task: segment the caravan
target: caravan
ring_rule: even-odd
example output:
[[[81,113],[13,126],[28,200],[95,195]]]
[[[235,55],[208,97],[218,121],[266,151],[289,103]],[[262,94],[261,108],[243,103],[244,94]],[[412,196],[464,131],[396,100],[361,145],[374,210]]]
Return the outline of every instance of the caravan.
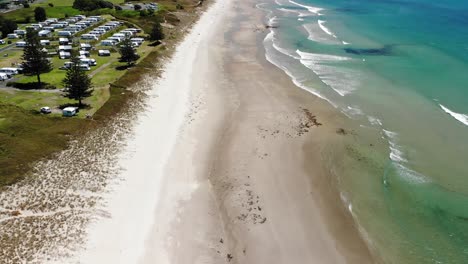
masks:
[[[18,69],[16,68],[0,68],[0,73],[4,73],[10,76],[18,74]]]

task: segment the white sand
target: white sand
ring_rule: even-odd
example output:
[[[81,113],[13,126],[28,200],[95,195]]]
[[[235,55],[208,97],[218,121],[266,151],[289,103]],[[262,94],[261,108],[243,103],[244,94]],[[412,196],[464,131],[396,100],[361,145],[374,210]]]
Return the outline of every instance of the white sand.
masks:
[[[289,78],[265,61],[261,43],[263,35],[259,12],[250,1],[233,2],[218,0],[202,17],[178,48],[173,58],[167,65],[162,79],[153,85],[149,93],[148,108],[142,112],[127,148],[121,155],[122,179],[105,198],[109,203],[103,210],[108,218],[99,217],[90,228],[86,250],[78,254],[80,263],[156,263],[160,264],[227,263],[371,263],[370,254],[354,228],[352,220],[341,203],[339,195],[321,163],[320,146],[316,143],[328,134],[335,135],[336,127],[323,125],[320,129],[313,125],[308,113],[317,114],[320,122],[328,122],[327,117],[336,116],[336,111],[321,100],[294,86]]]
[[[122,173],[123,182],[115,185],[112,191],[105,198],[108,202],[107,206],[103,209],[109,214],[109,218],[100,218],[91,226],[86,250],[80,254],[79,263],[136,263],[143,254],[145,249],[145,241],[154,221],[154,210],[169,192],[176,192],[190,198],[191,191],[198,186],[185,181],[171,190],[160,190],[163,183],[169,175],[165,172],[165,167],[184,126],[191,117],[188,115],[192,109],[189,100],[193,81],[192,70],[197,67],[194,63],[200,43],[202,38],[207,38],[217,19],[223,15],[223,0],[218,0],[201,18],[178,48],[173,58],[166,66],[162,79],[154,83],[153,87],[148,93],[148,109],[142,112],[135,130],[135,134],[128,143],[128,147],[121,156],[121,166],[125,169]],[[152,263],[166,263],[164,254],[160,254]],[[162,230],[167,227],[164,223],[161,226]],[[170,215],[166,215],[167,220],[171,219]]]

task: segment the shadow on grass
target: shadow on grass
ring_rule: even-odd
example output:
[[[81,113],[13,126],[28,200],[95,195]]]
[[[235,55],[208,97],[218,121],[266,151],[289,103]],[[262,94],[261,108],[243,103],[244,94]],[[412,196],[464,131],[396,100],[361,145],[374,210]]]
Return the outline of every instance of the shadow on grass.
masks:
[[[52,84],[42,82],[41,84],[40,84],[36,82],[21,83],[15,82],[9,82],[5,85],[8,87],[13,87],[22,90],[30,90],[49,89],[56,89],[56,86],[50,85]]]
[[[162,42],[158,40],[158,41],[153,42],[148,45],[149,46],[154,47],[158,46],[162,44]]]
[[[121,65],[116,67],[115,69],[121,71],[126,70],[133,67],[135,65],[133,64],[130,65],[126,64],[125,65]]]

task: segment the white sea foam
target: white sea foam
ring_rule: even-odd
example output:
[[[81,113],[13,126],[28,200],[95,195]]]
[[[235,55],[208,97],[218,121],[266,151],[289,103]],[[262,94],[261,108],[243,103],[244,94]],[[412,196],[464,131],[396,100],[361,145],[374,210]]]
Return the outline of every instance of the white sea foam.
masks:
[[[293,9],[283,8],[278,8],[278,10],[279,10],[286,13],[290,13],[297,14],[300,18],[312,15],[309,11]]]
[[[334,37],[335,38],[337,38],[337,36],[328,28],[324,25],[326,21],[322,20],[318,20],[319,27],[327,34]]]
[[[368,119],[371,124],[374,125],[382,126],[382,122],[377,118],[372,116],[368,116]]]
[[[390,159],[395,162],[407,162],[407,161],[401,148],[397,143],[398,139],[398,133],[383,129],[383,131],[389,143],[390,153]]]
[[[276,16],[272,16],[274,17],[269,18],[268,23],[269,26],[275,26],[277,24],[277,20],[278,20]]]
[[[447,113],[460,122],[467,126],[468,126],[468,115],[454,112],[449,109],[441,104],[438,105]]]
[[[364,115],[364,114],[361,109],[356,106],[348,106],[342,111],[344,111],[346,115],[356,116],[360,116]]]
[[[394,164],[398,171],[398,175],[405,180],[416,184],[426,183],[430,181],[427,177],[421,174],[402,165],[397,163]]]
[[[265,53],[265,56],[268,61],[277,67],[282,70],[291,78],[293,82],[296,86],[309,92],[320,98],[329,102],[332,106],[337,107],[334,103],[324,96],[317,91],[311,88],[304,85],[301,80],[296,77],[289,69],[280,63],[276,60],[268,50],[268,45],[269,46],[278,52],[284,55],[289,56],[296,59],[301,59],[296,56],[291,54],[285,49],[278,46],[274,43],[274,36],[275,34],[273,30],[270,31],[266,36],[264,40],[265,48],[266,46],[267,50]]]
[[[342,97],[353,92],[359,86],[359,72],[351,69],[348,69],[331,64],[341,61],[345,61],[350,60],[350,58],[339,56],[323,54],[317,54],[304,52],[297,50],[296,52],[300,55],[301,59],[300,62],[306,67],[310,69],[326,84]]]
[[[322,8],[316,7],[304,5],[291,0],[289,0],[289,2],[295,5],[305,8],[311,12],[318,15],[323,15],[319,12],[325,10]]]
[[[332,43],[334,40],[329,37],[328,35],[322,33],[319,28],[318,24],[313,24],[307,23],[309,24],[304,24],[302,25],[308,34],[308,39],[314,41],[314,42],[327,43]]]
[[[342,41],[342,44],[345,45],[350,45],[350,43],[345,41]]]

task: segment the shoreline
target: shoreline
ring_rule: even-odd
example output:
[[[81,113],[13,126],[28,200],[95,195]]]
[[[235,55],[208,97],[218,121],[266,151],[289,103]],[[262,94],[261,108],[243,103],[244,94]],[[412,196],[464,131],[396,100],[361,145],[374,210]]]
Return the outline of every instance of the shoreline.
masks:
[[[57,238],[48,246],[51,253],[55,248],[65,253],[52,260],[47,256],[35,260],[62,264],[64,259],[79,263],[247,263],[371,263],[373,258],[358,233],[352,218],[342,203],[336,185],[327,173],[320,154],[323,141],[336,136],[335,120],[338,113],[323,100],[295,86],[287,75],[266,60],[262,43],[265,32],[257,31],[263,24],[263,17],[250,1],[231,3],[226,0],[218,0],[207,9],[165,64],[161,79],[151,75],[137,85],[147,99],[141,104],[129,105],[129,112],[114,121],[120,123],[115,130],[95,131],[104,142],[97,146],[91,137],[80,153],[79,146],[61,154],[69,157],[70,165],[51,162],[44,164],[44,169],[55,168],[35,184],[40,188],[52,175],[56,181],[63,181],[63,172],[74,181],[60,185],[67,195],[63,203],[69,207],[66,211],[56,210],[50,214],[66,218],[60,219]],[[43,216],[33,208],[29,216]],[[90,154],[82,161],[76,154]],[[12,190],[19,194],[27,185]],[[83,169],[79,166],[93,163],[92,167]]]
[[[115,199],[109,203],[108,210],[112,216],[93,227],[90,240],[91,250],[79,258],[82,263],[113,260],[128,263],[191,263],[203,260],[212,263],[230,262],[235,263],[315,262],[326,263],[372,263],[372,257],[360,236],[351,216],[342,203],[336,185],[321,164],[320,145],[314,137],[325,139],[337,129],[330,123],[338,113],[324,101],[295,86],[287,75],[266,60],[262,44],[264,35],[251,28],[249,23],[262,24],[260,10],[249,11],[250,3],[231,4],[218,0],[207,11],[180,45],[166,66],[162,78],[149,93],[149,105],[155,105],[138,122],[133,140],[127,142],[131,156],[122,156],[123,178],[127,181],[115,190]],[[323,126],[303,125],[310,121],[311,112]],[[200,48],[210,44],[210,50]],[[209,24],[223,25],[228,27],[213,26]]]

